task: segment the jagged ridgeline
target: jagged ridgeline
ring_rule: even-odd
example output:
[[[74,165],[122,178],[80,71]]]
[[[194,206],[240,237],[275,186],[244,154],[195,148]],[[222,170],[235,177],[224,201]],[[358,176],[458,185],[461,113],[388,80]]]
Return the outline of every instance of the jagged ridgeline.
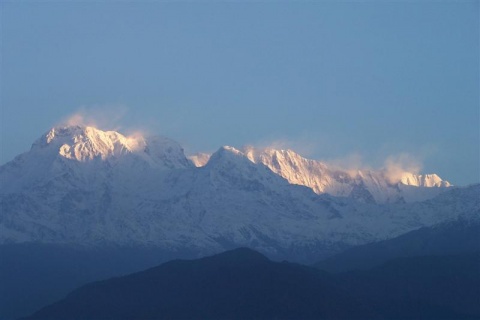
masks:
[[[2,207],[0,243],[18,243],[31,242],[73,244],[85,246],[119,245],[124,246],[147,245],[174,251],[182,249],[192,250],[200,255],[240,246],[252,247],[271,256],[298,261],[314,261],[352,246],[390,238],[415,229],[456,218],[465,211],[472,211],[478,202],[465,202],[447,192],[450,184],[435,175],[416,175],[406,172],[397,182],[391,182],[383,170],[351,173],[337,168],[331,168],[322,162],[306,159],[290,150],[284,150],[222,147],[211,156],[205,155],[202,167],[195,167],[196,157],[189,161],[178,143],[163,137],[125,136],[117,132],[81,126],[54,127],[34,143],[31,149],[0,168],[0,199]]]
[[[419,175],[409,172],[395,170],[395,175],[385,168],[377,171],[339,168],[320,161],[305,158],[291,150],[282,150],[271,148],[264,148],[242,147],[239,151],[252,162],[266,165],[269,169],[286,179],[292,184],[302,185],[310,188],[317,194],[327,193],[334,196],[349,197],[360,201],[372,203],[388,203],[421,201],[435,196],[451,185],[448,181],[444,181],[436,174]],[[208,163],[209,154],[201,153],[189,157],[198,168]]]

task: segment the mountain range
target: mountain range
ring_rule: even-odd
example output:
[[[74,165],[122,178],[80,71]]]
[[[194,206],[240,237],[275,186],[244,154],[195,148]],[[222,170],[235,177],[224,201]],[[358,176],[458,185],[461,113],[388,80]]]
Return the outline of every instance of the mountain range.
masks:
[[[401,237],[419,233],[423,234],[462,222],[464,226],[475,225],[480,219],[480,185],[456,187],[434,174],[422,175],[406,172],[392,176],[387,169],[354,171],[329,165],[320,161],[307,159],[290,150],[222,147],[214,153],[186,157],[181,146],[173,140],[163,137],[145,137],[139,134],[128,136],[87,126],[58,126],[48,131],[33,143],[31,149],[0,167],[0,278],[4,285],[0,289],[0,318],[24,316],[44,305],[57,300],[69,291],[87,282],[138,271],[175,258],[196,258],[240,247],[252,248],[272,259],[327,266],[331,270],[346,261],[356,268],[364,266],[348,251],[390,241],[401,244],[391,246],[404,247]],[[407,254],[384,255],[385,249],[372,249],[378,263],[397,257],[413,257]],[[459,227],[457,234],[466,234],[467,227]],[[465,239],[458,237],[460,247]],[[436,253],[425,250],[422,254]],[[349,270],[345,264],[340,269]]]
[[[448,181],[444,181],[436,174],[419,175],[403,171],[398,168],[384,168],[380,170],[359,170],[341,168],[316,160],[306,159],[293,151],[270,148],[256,148],[248,146],[238,150],[252,162],[265,165],[272,171],[285,179],[292,184],[307,186],[318,194],[327,193],[334,196],[349,197],[363,202],[374,203],[398,203],[419,201],[434,197],[451,185]],[[197,168],[206,165],[211,155],[201,153],[188,157]]]
[[[436,175],[416,176],[407,172],[397,184],[392,184],[382,171],[357,172],[354,176],[345,171],[333,170],[320,162],[305,159],[289,150],[238,150],[232,147],[223,147],[213,154],[203,167],[196,167],[185,156],[181,147],[172,140],[160,137],[146,138],[139,136],[126,137],[116,132],[104,131],[91,127],[74,126],[53,128],[34,143],[31,149],[0,168],[0,204],[2,208],[0,243],[34,242],[72,244],[91,246],[114,245],[126,246],[139,245],[162,247],[167,250],[189,249],[204,254],[217,252],[238,246],[248,246],[275,257],[306,261],[337,252],[346,247],[387,239],[415,229],[473,213],[479,209],[478,188],[452,188]]]

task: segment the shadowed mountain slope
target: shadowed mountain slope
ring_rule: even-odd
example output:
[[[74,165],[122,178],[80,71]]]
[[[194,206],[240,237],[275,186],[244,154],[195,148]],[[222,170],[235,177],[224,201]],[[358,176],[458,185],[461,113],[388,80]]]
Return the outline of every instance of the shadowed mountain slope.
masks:
[[[26,319],[199,319],[279,319],[283,318],[312,319],[350,319],[354,316],[362,318],[372,318],[374,314],[331,284],[328,276],[314,269],[294,264],[273,262],[257,252],[244,248],[240,248],[214,256],[195,260],[175,260],[154,268],[127,276],[89,284],[69,294],[64,300],[43,309]]]
[[[328,258],[315,264],[316,267],[331,272],[340,272],[358,269],[368,269],[386,262],[386,261],[397,258],[430,255],[447,255],[480,252],[480,220],[468,220],[461,219],[442,223],[431,227],[427,227],[412,231],[395,238],[387,240],[350,248],[343,252]]]
[[[331,275],[313,268],[285,262],[272,262],[259,253],[245,248],[240,248],[217,255],[196,260],[175,260],[145,271],[118,278],[92,283],[75,290],[64,299],[37,312],[26,319],[196,319],[364,319],[480,319],[480,311],[478,302],[480,297],[480,254],[416,257],[394,260],[370,270]]]

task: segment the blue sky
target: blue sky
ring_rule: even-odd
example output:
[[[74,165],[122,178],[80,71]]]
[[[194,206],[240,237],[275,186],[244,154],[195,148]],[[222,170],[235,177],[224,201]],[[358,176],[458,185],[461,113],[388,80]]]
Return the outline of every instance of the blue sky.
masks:
[[[10,2],[1,2],[1,134],[0,163],[4,163],[30,148],[31,143],[52,126],[78,112],[96,119],[102,129],[141,130],[170,137],[180,142],[188,152],[214,151],[223,145],[241,146],[248,144],[263,146],[273,144],[294,149],[311,158],[344,162],[361,162],[363,166],[380,167],[389,156],[421,162],[425,173],[435,172],[455,184],[468,184],[480,181],[479,156],[479,3],[475,1],[341,2],[200,2]]]

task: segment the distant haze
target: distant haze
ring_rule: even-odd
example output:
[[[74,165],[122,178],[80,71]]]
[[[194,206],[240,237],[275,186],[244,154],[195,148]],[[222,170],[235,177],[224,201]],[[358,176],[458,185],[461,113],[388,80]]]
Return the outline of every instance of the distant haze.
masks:
[[[211,153],[223,145],[281,146],[308,157],[347,167],[385,167],[393,180],[401,172],[436,173],[456,186],[480,182],[479,31],[479,3],[475,1],[449,2],[370,2],[246,2],[141,2],[0,2],[1,20],[0,165],[30,148],[31,143],[52,127],[61,123],[86,123],[108,130],[117,130],[127,135],[160,134],[176,140],[191,154],[200,152]]]

